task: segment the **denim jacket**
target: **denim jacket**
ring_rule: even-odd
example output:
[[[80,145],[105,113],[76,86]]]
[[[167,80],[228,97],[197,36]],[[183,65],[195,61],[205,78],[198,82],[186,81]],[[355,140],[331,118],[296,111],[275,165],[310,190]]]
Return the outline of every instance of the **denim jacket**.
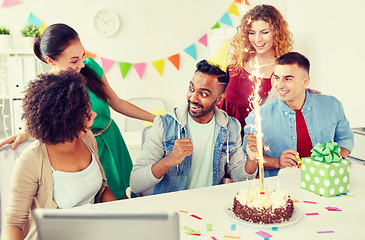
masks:
[[[318,143],[322,144],[328,141],[335,141],[340,147],[352,151],[354,144],[354,136],[344,112],[341,102],[334,97],[322,94],[318,94],[312,93],[306,90],[306,99],[301,111],[302,111],[308,130],[312,143],[313,147]],[[260,111],[262,119],[263,140],[264,150],[264,156],[279,158],[284,150],[290,149],[297,150],[296,116],[295,111],[288,107],[285,103],[277,98],[262,106]],[[246,119],[246,125],[244,128],[245,136],[249,133],[255,133],[253,126],[255,119],[255,113],[252,111]],[[265,170],[265,176],[277,176],[279,169]],[[245,151],[247,143],[247,139],[243,137],[243,150]]]
[[[161,179],[155,178],[151,169],[153,164],[170,154],[174,145],[176,139],[183,138],[189,138],[189,129],[187,123],[187,105],[185,105],[174,109],[174,111],[163,116],[159,116],[155,118],[154,123],[147,137],[142,150],[139,156],[136,160],[131,174],[130,185],[134,192],[139,193],[149,190],[147,194],[156,194],[184,190],[191,167],[192,157],[188,156],[177,166],[170,168]],[[214,137],[213,170],[213,180],[212,185],[222,184],[226,165],[228,173],[231,175],[233,181],[241,181],[247,179],[252,179],[257,173],[247,174],[244,169],[247,159],[242,150],[242,141],[240,135],[240,123],[235,119],[229,116],[222,110],[215,108],[215,113],[216,123]],[[229,150],[227,155],[227,144]]]

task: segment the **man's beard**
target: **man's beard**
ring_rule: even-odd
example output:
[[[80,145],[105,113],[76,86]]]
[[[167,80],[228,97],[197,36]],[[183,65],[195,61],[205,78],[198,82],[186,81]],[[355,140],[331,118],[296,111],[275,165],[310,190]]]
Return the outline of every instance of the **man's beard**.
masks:
[[[205,110],[203,106],[199,104],[195,103],[192,103],[189,99],[188,102],[188,111],[191,117],[196,118],[200,118],[208,114],[213,111],[214,111],[216,104],[217,100],[213,102],[213,104],[211,105]],[[193,104],[201,109],[202,110],[198,113],[195,113],[191,111],[191,104]]]

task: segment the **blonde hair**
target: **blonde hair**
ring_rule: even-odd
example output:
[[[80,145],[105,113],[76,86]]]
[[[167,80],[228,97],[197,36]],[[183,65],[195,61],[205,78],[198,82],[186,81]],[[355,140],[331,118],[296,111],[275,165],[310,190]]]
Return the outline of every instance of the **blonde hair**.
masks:
[[[249,11],[243,16],[241,20],[241,24],[237,28],[237,32],[231,42],[232,49],[229,60],[229,67],[235,69],[243,69],[244,63],[250,59],[256,52],[252,45],[250,44],[249,39],[249,32],[251,29],[252,21],[262,20],[268,23],[272,28],[274,34],[273,47],[275,57],[279,57],[284,54],[290,52],[292,49],[293,42],[291,33],[288,29],[288,25],[279,11],[274,7],[270,5],[258,5]]]

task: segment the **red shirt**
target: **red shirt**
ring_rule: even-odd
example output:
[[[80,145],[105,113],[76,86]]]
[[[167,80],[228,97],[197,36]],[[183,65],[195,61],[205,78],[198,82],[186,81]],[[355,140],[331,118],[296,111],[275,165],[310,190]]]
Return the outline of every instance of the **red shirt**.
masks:
[[[309,133],[307,127],[304,117],[301,111],[302,110],[295,110],[296,114],[296,122],[297,142],[297,150],[301,158],[304,157],[309,157],[311,154],[311,149],[313,148]]]

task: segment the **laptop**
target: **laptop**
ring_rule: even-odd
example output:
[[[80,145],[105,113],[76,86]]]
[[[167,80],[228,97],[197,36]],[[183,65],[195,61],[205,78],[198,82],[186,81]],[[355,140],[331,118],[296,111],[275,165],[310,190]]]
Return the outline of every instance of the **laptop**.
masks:
[[[102,240],[106,239],[111,240],[117,239],[136,240],[142,239],[157,240],[180,240],[179,227],[179,216],[177,212],[126,212],[97,209],[68,209],[64,210],[56,209],[46,209],[38,208],[33,211],[33,215],[36,221],[39,240],[80,240],[84,239],[91,240]]]

